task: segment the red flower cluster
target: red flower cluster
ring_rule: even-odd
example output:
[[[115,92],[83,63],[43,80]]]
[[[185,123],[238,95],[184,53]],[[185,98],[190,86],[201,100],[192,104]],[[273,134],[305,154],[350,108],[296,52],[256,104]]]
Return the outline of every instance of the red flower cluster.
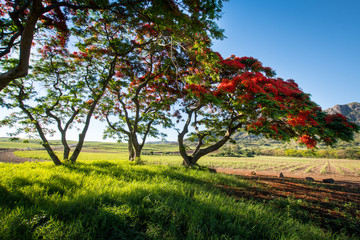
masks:
[[[348,127],[353,129],[355,127],[349,123],[347,118],[343,115],[339,113],[334,113],[336,114],[327,114],[325,117],[325,121],[327,124],[335,122],[338,122]]]
[[[278,132],[278,128],[276,124],[275,126],[274,124],[269,127],[269,128],[275,132],[277,135],[279,131]]]
[[[4,16],[9,13],[12,9],[12,7],[8,5],[10,4],[8,3],[6,4],[0,4],[0,16]]]
[[[293,114],[288,115],[287,120],[287,121],[290,125],[294,127],[299,126],[317,126],[318,124],[311,116],[311,111],[303,111],[299,110],[301,111],[295,115]]]
[[[233,68],[237,70],[241,70],[246,68],[250,68],[254,70],[255,71],[260,71],[265,70],[263,67],[262,63],[256,59],[251,57],[244,57],[238,58],[240,57],[235,57],[235,55],[232,55],[231,57],[224,60],[220,56],[220,62],[219,62],[222,66],[227,67]],[[266,68],[266,71],[271,70],[270,68]]]
[[[238,60],[226,59],[221,61],[220,60],[220,64],[237,69],[244,69],[245,67],[245,65]]]
[[[301,143],[305,144],[308,148],[312,148],[316,147],[317,142],[315,141],[317,140],[315,140],[308,135],[305,135],[301,136],[298,140],[299,143]]]
[[[203,85],[197,84],[189,84],[191,85],[187,85],[185,88],[190,90],[199,97],[205,95],[203,94],[208,94],[208,92],[204,87]]]
[[[234,93],[236,89],[236,82],[232,80],[227,79],[223,79],[221,83],[218,85],[218,89],[221,90],[226,91],[224,92]]]
[[[334,113],[336,114],[327,114],[325,118],[326,123],[331,123],[335,121],[336,120],[341,120],[347,122],[347,118],[343,115],[339,113]]]

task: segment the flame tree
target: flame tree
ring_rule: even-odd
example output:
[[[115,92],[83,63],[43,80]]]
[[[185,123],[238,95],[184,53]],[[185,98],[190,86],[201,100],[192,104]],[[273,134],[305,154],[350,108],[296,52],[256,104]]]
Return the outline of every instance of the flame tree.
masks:
[[[111,15],[116,15],[116,21],[122,21],[135,24],[146,22],[151,22],[162,25],[172,30],[184,30],[184,33],[200,31],[207,29],[213,36],[222,37],[222,32],[216,25],[214,20],[219,18],[222,5],[222,0],[215,1],[211,0],[173,1],[175,0],[122,0],[118,1],[98,0],[73,1],[67,0],[2,0],[0,3],[0,62],[3,64],[13,58],[17,60],[11,68],[1,69],[0,78],[0,91],[8,85],[13,80],[27,75],[29,67],[30,54],[34,43],[34,37],[41,29],[55,29],[57,33],[48,35],[44,39],[56,36],[64,46],[71,36],[70,26],[77,22],[86,25],[90,12],[97,14],[107,11]]]
[[[115,80],[111,82],[108,92],[102,102],[99,115],[100,119],[107,121],[108,125],[104,135],[106,137],[118,137],[120,140],[125,138],[128,142],[129,156],[130,160],[140,159],[142,149],[148,136],[158,137],[159,136],[164,136],[156,127],[160,126],[167,128],[172,126],[170,111],[171,106],[176,103],[179,90],[184,85],[182,75],[190,60],[189,56],[202,47],[210,44],[208,35],[203,31],[202,33],[198,32],[192,38],[188,39],[184,36],[175,38],[173,32],[168,29],[165,29],[160,25],[146,23],[135,31],[136,35],[134,41],[137,46],[143,46],[134,49],[132,57],[121,63],[116,74]],[[205,58],[201,63],[206,63]]]
[[[164,61],[164,52],[156,52],[153,48],[150,53],[141,58],[137,61],[128,62],[123,68],[121,72],[117,75],[118,79],[114,81],[110,84],[110,88],[103,100],[104,104],[102,104],[100,117],[107,120],[108,126],[104,134],[105,137],[118,137],[119,140],[125,138],[128,142],[129,156],[129,160],[140,160],[141,151],[148,136],[156,137],[163,136],[167,136],[158,131],[157,127],[161,126],[167,128],[171,126],[170,106],[177,100],[176,95],[173,94],[174,90],[170,90],[170,85],[173,83],[174,71],[171,71],[172,63],[168,64]],[[166,91],[162,91],[162,89],[166,88]]]
[[[35,18],[39,39],[38,43],[43,44],[43,52],[52,55],[43,58],[43,63],[49,65],[33,71],[31,77],[14,82],[3,94],[11,94],[2,98],[2,105],[8,107],[15,107],[16,103],[24,106],[23,111],[29,120],[24,121],[18,119],[20,124],[27,122],[34,124],[32,130],[37,130],[55,164],[61,164],[51,150],[45,137],[46,129],[49,123],[56,123],[60,132],[64,136],[74,120],[79,120],[78,109],[89,110],[83,130],[79,136],[79,142],[70,160],[74,162],[80,152],[90,120],[91,115],[115,72],[122,72],[124,66],[136,59],[136,49],[142,49],[155,40],[151,32],[145,31],[150,25],[168,39],[170,43],[157,42],[159,46],[164,45],[168,53],[170,63],[178,69],[173,53],[174,49],[184,47],[184,42],[193,46],[192,40],[195,33],[203,35],[208,39],[211,37],[222,38],[222,32],[213,21],[219,16],[222,1],[210,1],[206,0],[177,2],[166,0],[120,1],[112,3],[105,1],[92,1],[82,6],[77,2],[41,1],[40,6],[38,1],[33,0],[25,3],[8,1],[0,6],[1,22],[7,27],[0,33],[5,36],[2,40],[1,63],[5,72],[0,75],[1,89],[11,81],[24,75],[28,68],[29,56],[23,56],[22,49],[27,23],[32,11],[38,11],[38,6],[42,13]],[[48,90],[48,95],[40,98],[33,84],[35,80],[40,85],[43,80],[43,86]],[[68,53],[70,35],[76,39],[78,51],[72,54]],[[17,28],[13,26],[17,19],[10,17],[11,11],[20,12],[21,20]],[[62,141],[65,149],[64,158],[67,159],[69,150],[66,141]],[[72,99],[71,104],[61,103],[55,98]],[[197,43],[196,48],[201,48],[210,44],[209,41]],[[67,109],[59,111],[62,119],[54,114],[56,107]],[[91,94],[77,102],[81,94],[87,91]],[[19,60],[12,58],[10,50],[14,53],[19,53]],[[74,64],[66,65],[67,57],[73,58]],[[23,68],[25,72],[21,73],[17,67],[27,61]],[[33,42],[34,31],[28,36],[27,41]],[[24,103],[31,100],[38,102],[38,106]],[[13,102],[4,98],[18,96]],[[147,35],[145,40],[140,41],[141,34]],[[92,81],[97,87],[92,86],[85,81]],[[11,123],[9,116],[3,123]],[[83,99],[90,107],[82,105]],[[50,47],[49,42],[59,44]],[[31,46],[26,49],[29,55]],[[69,90],[69,85],[76,90]],[[74,102],[81,105],[72,106]],[[32,110],[26,112],[25,107]],[[57,52],[52,52],[55,46]],[[71,68],[75,68],[76,75]],[[52,102],[46,105],[44,102]],[[37,63],[43,66],[41,62]]]
[[[61,137],[61,142],[63,146],[63,159],[75,162],[82,148],[92,115],[99,101],[105,92],[109,82],[113,76],[116,63],[118,57],[116,53],[107,53],[96,51],[82,51],[70,53],[65,49],[58,47],[57,41],[47,44],[40,50],[41,54],[41,58],[36,62],[36,66],[26,78],[19,78],[10,83],[0,94],[3,100],[0,105],[14,110],[19,109],[20,111],[12,114],[1,121],[5,125],[17,127],[16,131],[13,135],[25,132],[30,134],[35,132],[40,137],[42,144],[55,164],[60,165],[61,161],[51,147],[47,139],[47,133],[52,133],[59,132]],[[67,137],[68,131],[74,127],[78,128],[80,132],[77,144],[71,155]],[[101,62],[105,62],[105,64],[98,64]]]
[[[271,68],[265,67],[256,59],[249,57],[232,57],[224,59],[219,55],[218,67],[214,70],[218,73],[218,78],[208,76],[202,72],[200,67],[195,69],[188,74],[196,76],[192,82],[188,81],[182,92],[181,108],[184,124],[178,135],[179,149],[180,153],[183,158],[183,164],[187,166],[197,165],[197,161],[203,156],[218,149],[230,140],[234,133],[238,131],[247,131],[254,134],[261,134],[266,137],[286,141],[294,138],[311,149],[315,147],[317,142],[321,141],[328,145],[333,145],[338,139],[349,141],[353,139],[354,132],[358,132],[359,128],[356,124],[350,122],[341,114],[329,115],[321,111],[320,107],[310,99],[309,95],[304,93],[293,80],[285,80],[275,77],[275,73]],[[184,143],[186,135],[190,141],[197,143],[189,155],[188,147]],[[195,130],[188,134],[190,126]]]

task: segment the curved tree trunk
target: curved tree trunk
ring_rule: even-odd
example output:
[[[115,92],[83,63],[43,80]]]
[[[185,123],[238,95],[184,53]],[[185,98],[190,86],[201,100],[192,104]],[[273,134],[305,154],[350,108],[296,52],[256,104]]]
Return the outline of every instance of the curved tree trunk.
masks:
[[[63,153],[63,160],[67,160],[69,159],[70,151],[70,146],[69,148],[68,144],[65,144],[63,143],[64,148]]]
[[[227,133],[223,138],[214,144],[206,148],[195,151],[190,155],[187,154],[186,151],[180,151],[181,155],[183,158],[183,165],[186,166],[194,166],[194,165],[198,166],[197,161],[202,157],[206,155],[219,149],[220,148],[229,140],[231,135]],[[184,145],[182,143],[182,148],[185,149]],[[180,148],[180,144],[179,142],[179,146]]]
[[[61,161],[59,159],[55,153],[50,146],[48,141],[45,139],[44,139],[41,137],[43,141],[42,145],[43,145],[46,150],[47,150],[48,154],[56,166],[57,165],[62,165]]]
[[[135,153],[132,143],[132,142],[129,138],[128,143],[128,149],[129,157],[129,161],[134,161],[135,157]]]
[[[20,47],[19,62],[17,66],[4,73],[0,74],[0,91],[6,87],[12,80],[22,77],[26,76],[28,72],[30,56],[33,38],[37,21],[41,11],[41,6],[42,0],[33,0],[29,15],[24,27],[21,33]]]
[[[42,128],[39,123],[33,116],[26,108],[21,100],[22,99],[19,99],[20,105],[19,107],[25,112],[28,117],[35,126],[36,129],[42,141],[42,145],[46,150],[48,153],[48,154],[54,163],[56,165],[60,165],[62,164],[60,160],[55,153],[51,147],[44,133]],[[21,96],[21,93],[20,94]]]
[[[131,142],[131,150],[129,147],[129,160],[131,161],[135,161],[137,164],[141,159],[141,153],[143,146],[139,144],[138,144],[137,140],[136,135],[129,138]]]
[[[201,149],[202,144],[201,140],[203,139],[199,138],[199,142],[194,152],[190,155],[187,154],[185,145],[184,144],[184,140],[185,136],[188,132],[188,126],[190,125],[192,116],[193,113],[196,109],[193,111],[189,111],[188,114],[188,118],[184,125],[182,132],[179,132],[178,136],[179,152],[183,159],[183,165],[189,167],[194,165],[198,166],[197,161],[202,157],[221,148],[230,138],[233,133],[243,125],[240,123],[236,124],[235,126],[231,126],[235,120],[236,120],[240,117],[234,117],[230,123],[230,124],[227,131],[223,137],[217,142],[205,148]]]

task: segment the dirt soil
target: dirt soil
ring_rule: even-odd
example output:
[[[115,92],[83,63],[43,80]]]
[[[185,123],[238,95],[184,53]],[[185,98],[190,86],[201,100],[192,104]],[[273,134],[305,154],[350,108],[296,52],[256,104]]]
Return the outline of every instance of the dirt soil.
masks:
[[[46,161],[44,160],[34,159],[28,158],[24,158],[18,157],[14,155],[13,150],[6,150],[4,151],[0,151],[0,162],[9,163],[18,163],[29,162],[33,162]]]

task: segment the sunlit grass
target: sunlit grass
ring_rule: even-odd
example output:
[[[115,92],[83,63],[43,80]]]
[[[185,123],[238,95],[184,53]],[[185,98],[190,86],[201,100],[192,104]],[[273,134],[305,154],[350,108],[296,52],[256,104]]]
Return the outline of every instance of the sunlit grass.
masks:
[[[103,151],[108,152],[126,152],[128,148],[127,143],[102,142],[90,141],[86,141],[83,146],[83,150]],[[0,138],[0,148],[8,148],[29,149],[27,148],[35,149],[42,148],[41,141],[33,139],[20,139],[17,141],[12,141],[8,138]],[[173,143],[158,143],[154,144],[148,143],[143,147],[143,152],[150,153],[174,152],[178,151],[178,145]],[[49,140],[51,146],[62,147],[61,140]],[[77,141],[68,141],[69,146],[73,146],[77,144]]]
[[[84,154],[77,164],[67,164],[55,167],[51,162],[15,164],[0,164],[0,239],[337,239],[332,233],[321,229],[310,221],[304,222],[273,206],[231,197],[224,194],[218,186],[235,187],[241,189],[256,187],[256,183],[231,176],[173,166],[157,165],[134,165],[126,161],[113,160],[103,161],[87,160]],[[342,239],[347,239],[345,234],[336,236]],[[94,154],[94,158],[100,157]]]
[[[40,148],[42,147],[39,142],[32,142],[28,143],[20,142],[16,142],[10,141],[6,138],[0,138],[0,148],[11,148],[9,149],[16,148],[20,149],[31,148]]]
[[[114,153],[94,152],[81,152],[78,158],[78,161],[97,160],[103,161],[110,160],[126,160],[128,156],[126,152]],[[35,150],[33,151],[18,151],[14,152],[15,155],[19,157],[26,158],[41,159],[46,160],[51,160],[51,159],[45,150]],[[62,152],[60,151],[55,151],[55,152],[62,161],[62,156]]]

